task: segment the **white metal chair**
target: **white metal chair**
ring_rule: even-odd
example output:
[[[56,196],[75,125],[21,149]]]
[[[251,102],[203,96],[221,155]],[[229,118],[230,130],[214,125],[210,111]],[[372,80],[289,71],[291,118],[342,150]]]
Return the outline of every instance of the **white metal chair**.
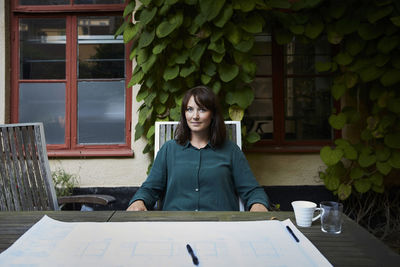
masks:
[[[157,121],[155,124],[155,142],[154,157],[156,157],[157,153],[162,145],[169,140],[173,139],[175,131],[179,122],[177,121]],[[227,128],[227,137],[238,145],[240,149],[242,148],[241,133],[241,125],[240,121],[224,121]],[[239,211],[245,211],[243,202],[239,198]]]

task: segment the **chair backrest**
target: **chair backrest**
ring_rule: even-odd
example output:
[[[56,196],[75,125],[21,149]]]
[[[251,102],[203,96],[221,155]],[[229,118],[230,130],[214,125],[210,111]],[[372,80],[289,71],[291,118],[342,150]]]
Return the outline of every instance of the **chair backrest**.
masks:
[[[155,124],[155,141],[154,158],[160,148],[165,142],[174,138],[174,134],[176,129],[179,122],[177,121],[157,121]],[[227,138],[234,142],[242,149],[241,132],[241,125],[240,121],[225,121],[227,132]]]
[[[157,121],[155,124],[155,142],[154,157],[155,157],[160,148],[165,142],[174,138],[174,134],[176,129],[179,122],[177,121]],[[241,133],[241,125],[240,121],[224,121],[227,129],[227,137],[238,145],[240,149],[242,148]],[[244,212],[244,206],[243,202],[239,198],[239,210]]]
[[[12,124],[0,125],[0,210],[4,211],[37,210],[58,210],[59,208],[50,170],[47,154],[43,123],[22,123],[20,124]]]

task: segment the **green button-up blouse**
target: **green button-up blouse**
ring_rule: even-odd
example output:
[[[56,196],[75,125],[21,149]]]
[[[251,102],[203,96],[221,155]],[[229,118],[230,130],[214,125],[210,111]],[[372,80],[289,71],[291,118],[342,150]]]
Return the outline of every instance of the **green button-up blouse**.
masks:
[[[157,155],[149,175],[130,202],[131,203],[137,200],[143,200],[148,209],[152,207],[158,199],[163,199],[162,210],[211,211],[235,211],[239,209],[238,195],[242,200],[247,211],[255,203],[260,203],[268,207],[268,198],[263,189],[256,180],[243,153],[237,145],[230,141],[226,141],[222,147],[216,148],[209,144],[201,149],[193,147],[189,142],[184,146],[180,145],[174,140],[170,140],[162,146]]]

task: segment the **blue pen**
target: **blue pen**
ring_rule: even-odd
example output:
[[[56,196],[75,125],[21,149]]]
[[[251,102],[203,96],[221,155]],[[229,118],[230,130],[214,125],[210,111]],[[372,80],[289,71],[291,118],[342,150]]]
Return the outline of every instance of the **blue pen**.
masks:
[[[186,247],[188,251],[192,258],[192,260],[194,265],[198,265],[199,264],[199,260],[198,259],[194,253],[190,245],[188,244],[187,243]]]
[[[299,242],[299,240],[292,230],[289,226],[286,226],[287,229],[290,234],[292,235],[296,242]]]

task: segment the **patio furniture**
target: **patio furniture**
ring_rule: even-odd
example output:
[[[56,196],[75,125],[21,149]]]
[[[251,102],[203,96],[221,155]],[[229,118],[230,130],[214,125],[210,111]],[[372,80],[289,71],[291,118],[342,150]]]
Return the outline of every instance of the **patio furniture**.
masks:
[[[116,200],[113,196],[105,195],[83,195],[65,196],[57,198],[54,187],[47,154],[43,123],[22,123],[20,124],[12,124],[0,125],[0,211],[48,210],[59,210],[61,205],[69,203],[94,204],[106,205]]]

